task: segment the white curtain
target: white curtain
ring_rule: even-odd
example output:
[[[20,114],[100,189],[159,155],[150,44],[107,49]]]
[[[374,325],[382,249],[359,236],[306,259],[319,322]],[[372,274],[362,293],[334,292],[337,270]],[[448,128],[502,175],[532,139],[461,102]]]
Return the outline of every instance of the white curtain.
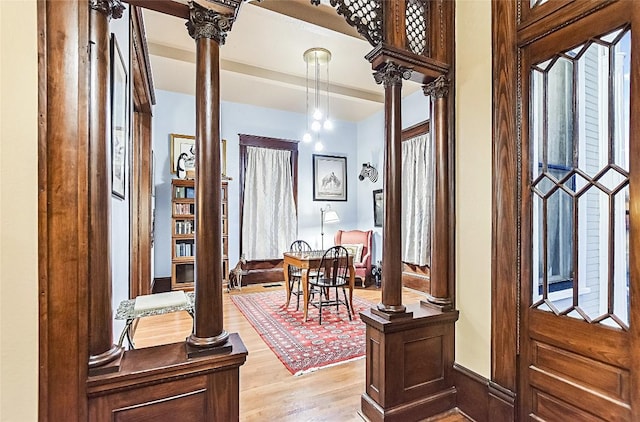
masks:
[[[282,257],[282,253],[288,250],[289,246],[296,237],[297,227],[297,220],[294,199],[290,151],[253,147],[247,147],[247,163],[245,176],[242,243],[244,256],[248,260],[277,259]]]
[[[430,264],[430,214],[432,198],[432,189],[433,183],[431,157],[431,146],[428,133],[415,137],[402,143],[402,261],[423,266]]]

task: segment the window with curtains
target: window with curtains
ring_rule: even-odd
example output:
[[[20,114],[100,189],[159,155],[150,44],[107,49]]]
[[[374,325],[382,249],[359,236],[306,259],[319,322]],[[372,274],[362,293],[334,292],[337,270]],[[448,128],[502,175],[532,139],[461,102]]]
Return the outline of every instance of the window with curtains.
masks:
[[[290,244],[297,237],[297,213],[296,209],[297,175],[297,142],[249,135],[240,135],[240,165],[241,201],[240,214],[241,252],[248,261],[281,259],[283,251],[288,250]]]
[[[430,221],[432,201],[432,192],[433,180],[431,158],[431,144],[428,131],[414,136],[402,142],[402,260],[407,263],[415,264],[421,266],[430,265]]]

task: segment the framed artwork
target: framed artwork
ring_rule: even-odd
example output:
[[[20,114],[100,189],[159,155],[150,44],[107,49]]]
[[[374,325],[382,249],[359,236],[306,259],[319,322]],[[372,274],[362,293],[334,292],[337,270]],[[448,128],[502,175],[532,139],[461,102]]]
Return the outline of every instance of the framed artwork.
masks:
[[[373,204],[374,226],[377,227],[382,227],[383,225],[384,206],[383,193],[383,189],[373,190]]]
[[[114,33],[111,38],[111,162],[112,170],[111,178],[112,186],[112,194],[121,199],[125,199],[125,171],[126,153],[128,141],[128,84],[126,68]]]
[[[313,154],[313,201],[347,201],[347,158],[342,156],[334,156]]]
[[[188,172],[195,172],[195,137],[190,135],[170,134],[171,169],[171,173],[177,174],[179,178],[185,178],[187,173]]]

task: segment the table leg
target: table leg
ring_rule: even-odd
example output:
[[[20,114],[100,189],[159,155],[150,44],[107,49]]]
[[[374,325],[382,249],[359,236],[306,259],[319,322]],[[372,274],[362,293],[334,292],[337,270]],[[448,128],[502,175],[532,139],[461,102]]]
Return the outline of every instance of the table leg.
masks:
[[[118,345],[120,347],[122,347],[122,344],[124,340],[125,335],[126,335],[130,348],[133,348],[132,340],[130,335],[130,331],[132,323],[135,319],[127,319],[125,325],[121,334],[119,338]]]
[[[353,305],[353,292],[355,285],[355,270],[354,266],[349,266],[349,300],[350,312],[354,315],[355,315]]]
[[[303,289],[303,298],[304,316],[303,321],[305,322],[307,321],[308,309],[309,298],[308,285],[308,269],[304,268],[305,269],[302,269],[301,277],[301,281]]]
[[[283,265],[284,279],[285,279],[286,295],[287,299],[286,300],[285,308],[288,308],[290,302],[291,294],[291,289],[289,277],[289,264],[285,261]]]

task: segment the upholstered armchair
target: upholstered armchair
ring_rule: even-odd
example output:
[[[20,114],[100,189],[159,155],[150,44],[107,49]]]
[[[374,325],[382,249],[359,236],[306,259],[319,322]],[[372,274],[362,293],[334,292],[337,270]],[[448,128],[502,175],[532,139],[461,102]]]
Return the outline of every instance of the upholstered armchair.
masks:
[[[334,244],[343,246],[347,249],[349,253],[354,255],[354,264],[356,277],[361,279],[362,286],[365,287],[371,271],[372,230],[365,231],[357,230],[351,230],[347,231],[339,230],[335,235],[334,240]]]

